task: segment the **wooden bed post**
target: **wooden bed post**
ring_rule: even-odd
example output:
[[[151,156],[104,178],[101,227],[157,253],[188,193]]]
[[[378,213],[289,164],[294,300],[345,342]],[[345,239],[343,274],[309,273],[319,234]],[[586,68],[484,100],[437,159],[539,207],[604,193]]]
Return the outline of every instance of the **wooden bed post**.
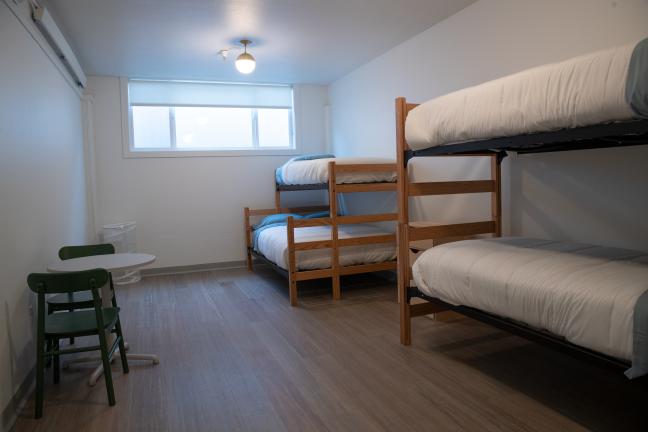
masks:
[[[246,250],[246,257],[247,269],[252,272],[253,269],[252,254],[251,228],[250,221],[250,210],[247,206],[244,209],[244,224],[245,228]]]
[[[279,189],[278,190],[279,185],[277,183],[275,193],[275,207],[278,212],[280,211],[281,207],[281,193]]]
[[[333,299],[338,301],[341,297],[340,276],[339,249],[338,245],[337,194],[336,166],[334,160],[328,163],[329,183],[328,187],[329,191],[329,202],[330,212],[329,216],[332,222],[331,227],[331,271]]]
[[[502,233],[502,213],[501,190],[501,163],[502,159],[499,154],[491,155],[491,179],[494,183],[494,190],[491,195],[491,207],[492,219],[495,223],[495,237],[501,237]]]
[[[398,97],[395,104],[396,120],[397,163],[398,207],[398,228],[397,232],[398,252],[397,258],[398,262],[398,297],[400,308],[400,339],[402,344],[407,345],[411,344],[411,319],[407,291],[410,281],[408,225],[409,221],[408,204],[408,185],[409,181],[406,168],[405,153],[407,146],[405,139],[405,122],[407,114],[407,104],[405,98]]]
[[[294,219],[292,216],[287,218],[287,234],[288,256],[288,265],[289,287],[289,297],[291,306],[297,306],[297,284],[296,275],[297,269],[296,260],[295,243],[294,232],[295,228],[294,223]]]

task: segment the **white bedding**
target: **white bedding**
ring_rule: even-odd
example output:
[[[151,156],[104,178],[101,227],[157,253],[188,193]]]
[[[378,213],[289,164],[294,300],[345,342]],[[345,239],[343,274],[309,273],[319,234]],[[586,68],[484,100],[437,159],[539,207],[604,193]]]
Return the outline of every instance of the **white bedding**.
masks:
[[[410,147],[415,150],[442,145],[476,140],[510,136],[584,126],[607,122],[629,120],[636,116],[626,99],[626,84],[631,56],[637,43],[582,56],[558,63],[545,65],[459,91],[425,102],[408,113],[406,124],[406,140]]]
[[[468,306],[501,316],[513,319],[566,338],[570,342],[621,359],[630,360],[633,352],[633,315],[636,301],[648,288],[648,253],[579,244],[522,238],[500,238],[502,239],[470,240],[451,243],[429,249],[420,256],[413,266],[413,277],[419,289],[426,294],[452,304]]]
[[[304,160],[290,161],[279,168],[280,172],[281,183],[287,185],[295,185],[318,184],[328,182],[328,162],[333,161],[340,165],[349,164],[372,164],[395,163],[394,160],[379,158],[340,157],[338,158],[326,158],[310,160]],[[396,182],[396,172],[355,172],[340,174],[336,180],[339,183],[361,183],[384,182]]]
[[[396,260],[396,245],[391,243],[344,247],[340,249],[340,262],[343,266],[374,263]],[[268,228],[259,233],[258,242],[258,251],[271,261],[284,269],[288,269],[288,255],[286,226],[277,226]],[[331,267],[331,249],[318,249],[316,250],[296,251],[297,270],[310,270],[327,268]],[[338,228],[338,237],[342,239],[361,236],[394,234],[370,225],[354,224],[352,225],[343,225]],[[330,227],[308,227],[295,229],[295,242],[326,240],[330,239]]]

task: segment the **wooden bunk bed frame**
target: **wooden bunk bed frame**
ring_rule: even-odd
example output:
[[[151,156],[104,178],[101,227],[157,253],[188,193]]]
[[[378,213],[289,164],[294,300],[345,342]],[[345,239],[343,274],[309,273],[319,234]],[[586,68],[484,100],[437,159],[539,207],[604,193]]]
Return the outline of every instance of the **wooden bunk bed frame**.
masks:
[[[338,231],[340,225],[398,221],[398,213],[373,214],[344,216],[338,215],[338,194],[362,192],[396,191],[398,183],[392,182],[358,183],[337,183],[338,174],[354,172],[374,172],[397,171],[396,164],[337,164],[332,160],[328,165],[328,183],[324,184],[287,186],[276,184],[275,208],[256,210],[244,207],[244,218],[247,253],[247,269],[253,271],[253,258],[257,258],[271,266],[275,270],[288,278],[290,303],[293,307],[298,305],[297,283],[301,281],[325,278],[332,278],[332,295],[334,300],[339,300],[341,296],[340,277],[348,275],[393,270],[397,270],[397,260],[378,263],[344,266],[340,264],[340,248],[352,246],[397,242],[396,234],[361,236],[343,239],[339,238]],[[255,250],[252,244],[252,230],[251,218],[261,216],[283,213],[308,213],[318,211],[329,211],[329,217],[306,219],[287,218],[288,269],[283,269]],[[296,208],[281,208],[280,192],[302,190],[327,190],[329,206],[316,206]],[[331,268],[312,270],[298,270],[296,252],[315,249],[331,249]],[[331,238],[326,240],[303,242],[295,242],[295,229],[316,226],[331,226]]]
[[[550,333],[534,329],[518,322],[469,307],[452,305],[424,294],[415,287],[410,287],[412,276],[409,254],[422,251],[410,243],[414,241],[427,240],[443,241],[480,235],[501,236],[502,229],[501,190],[501,163],[509,150],[523,154],[640,145],[648,145],[648,119],[606,124],[505,138],[499,138],[433,147],[416,151],[410,149],[405,138],[405,124],[408,113],[419,105],[409,103],[402,97],[396,99],[396,119],[398,206],[399,210],[398,235],[398,284],[400,308],[400,342],[405,345],[411,345],[411,318],[448,311],[453,311],[576,356],[615,367],[628,368],[629,364],[624,361],[575,345]],[[491,220],[478,222],[440,225],[412,226],[409,219],[409,197],[474,193],[491,193]],[[490,179],[481,181],[423,182],[410,182],[408,175],[408,161],[412,158],[422,156],[446,157],[469,156],[489,157],[491,161]]]

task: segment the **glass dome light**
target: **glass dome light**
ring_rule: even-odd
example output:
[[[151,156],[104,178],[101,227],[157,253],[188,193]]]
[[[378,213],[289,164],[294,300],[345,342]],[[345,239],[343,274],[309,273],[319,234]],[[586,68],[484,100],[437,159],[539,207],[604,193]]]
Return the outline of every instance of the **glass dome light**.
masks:
[[[256,66],[256,60],[251,54],[247,53],[247,45],[252,42],[248,40],[240,40],[241,44],[243,44],[244,48],[244,53],[240,54],[237,58],[235,62],[236,69],[243,74],[248,74],[254,71]]]

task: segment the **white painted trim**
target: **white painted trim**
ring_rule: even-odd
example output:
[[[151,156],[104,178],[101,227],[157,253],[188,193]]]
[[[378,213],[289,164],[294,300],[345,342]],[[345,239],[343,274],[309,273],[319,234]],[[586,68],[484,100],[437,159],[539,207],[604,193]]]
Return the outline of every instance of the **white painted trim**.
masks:
[[[303,106],[302,87],[299,85],[293,85],[293,129],[295,149],[295,154],[301,153],[302,146],[303,132],[302,124],[303,116],[301,115],[303,111]]]
[[[277,150],[205,150],[206,151],[168,150],[153,151],[147,150],[143,151],[139,151],[127,149],[123,157],[126,158],[168,158],[191,157],[245,157],[268,156],[279,156],[298,155],[299,151],[295,149]]]
[[[132,111],[129,103],[128,88],[129,77],[119,77],[122,138],[122,158],[167,158],[190,157],[246,157],[269,156],[288,156],[300,154],[302,149],[300,116],[302,106],[301,99],[301,91],[298,85],[293,86],[293,107],[292,112],[293,136],[294,148],[288,149],[265,149],[243,150],[234,149],[226,150],[175,150],[171,149],[149,150],[136,150],[132,148],[133,137],[132,126]]]
[[[26,406],[36,386],[36,366],[35,363],[5,407],[0,410],[0,431],[13,431],[16,423],[25,406]]]
[[[133,140],[130,126],[132,113],[130,109],[128,93],[128,77],[119,77],[120,93],[120,101],[122,137],[122,154],[124,158],[129,157],[130,148],[130,144]]]
[[[325,126],[325,143],[326,153],[333,153],[331,137],[332,136],[331,131],[331,108],[329,104],[324,106],[323,111]]]
[[[88,203],[88,213],[90,229],[90,241],[97,242],[99,234],[96,218],[98,211],[96,176],[96,165],[94,131],[94,112],[93,108],[94,98],[89,95],[83,95],[81,99],[82,113],[83,138],[84,150],[84,162],[86,182],[86,195]]]
[[[203,264],[180,266],[161,267],[144,269],[140,270],[141,277],[180,274],[213,271],[237,269],[246,268],[246,261],[242,260],[236,260],[238,261],[233,261]],[[262,263],[258,262],[260,266]]]

